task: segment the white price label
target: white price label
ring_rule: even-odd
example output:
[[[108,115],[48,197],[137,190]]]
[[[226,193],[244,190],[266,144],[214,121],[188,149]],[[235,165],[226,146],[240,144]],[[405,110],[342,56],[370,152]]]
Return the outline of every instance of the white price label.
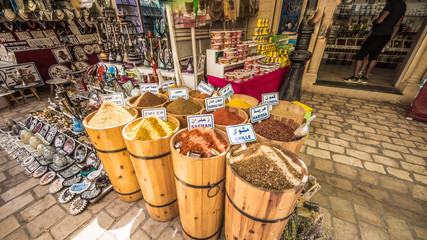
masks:
[[[212,94],[214,90],[214,88],[208,84],[202,81],[201,81],[197,87],[197,91],[198,90],[202,93],[209,94],[207,95],[212,95]]]
[[[221,97],[215,97],[207,98],[205,99],[206,111],[211,112],[211,111],[215,111],[217,109],[225,107],[225,100],[224,98],[220,96]]]
[[[278,105],[279,103],[279,93],[277,92],[272,92],[274,93],[270,93],[262,94],[262,101],[264,104],[273,105]]]
[[[170,101],[176,100],[176,99],[180,98],[180,97],[188,100],[189,98],[188,89],[186,88],[173,88],[169,89],[169,97]]]
[[[262,104],[264,105],[257,106],[250,108],[250,112],[251,122],[253,123],[266,119],[270,117],[270,113],[268,104]]]
[[[159,87],[157,83],[142,83],[144,84],[140,84],[140,90],[141,94],[146,93],[144,92],[149,92],[155,94],[159,94]]]
[[[103,102],[106,101],[110,101],[119,106],[124,106],[125,104],[124,98],[122,93],[113,93],[111,94],[100,94],[101,99]]]
[[[225,88],[220,89],[220,95],[225,98],[225,99],[230,97],[230,96],[234,94],[234,90],[231,84],[229,84],[224,87]]]
[[[188,126],[188,130],[191,130],[198,127],[209,127],[213,129],[214,129],[214,118],[212,114],[206,114],[204,115],[196,115],[188,116],[187,119]]]
[[[231,144],[239,144],[249,142],[256,141],[256,135],[254,130],[252,124],[248,123],[247,124],[243,124],[231,126],[227,126],[226,129]]]
[[[167,116],[166,109],[164,108],[154,108],[150,109],[143,109],[142,112],[142,118],[144,119],[150,117],[157,117],[165,121],[167,121]]]
[[[165,81],[161,83],[161,86],[163,91],[167,91],[169,90],[171,86],[175,85],[175,81],[173,80],[167,80],[169,81]]]

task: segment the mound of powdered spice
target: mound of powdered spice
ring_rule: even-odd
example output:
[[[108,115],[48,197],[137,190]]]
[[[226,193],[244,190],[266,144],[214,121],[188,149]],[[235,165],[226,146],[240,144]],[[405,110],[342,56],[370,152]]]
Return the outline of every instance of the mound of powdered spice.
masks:
[[[210,97],[210,95],[205,93],[202,93],[198,90],[194,90],[189,93],[191,97],[203,99]]]
[[[195,101],[191,99],[187,100],[182,98],[177,99],[166,106],[166,109],[168,113],[180,115],[187,115],[196,113],[200,111],[202,107]]]
[[[168,122],[156,117],[150,117],[142,120],[132,128],[130,132],[127,134],[131,139],[136,140],[153,140],[162,138],[169,135],[173,133],[176,128],[175,124],[171,122]]]
[[[256,186],[272,190],[282,190],[294,188],[299,185],[303,178],[304,170],[294,159],[286,154],[283,150],[268,143],[262,142],[263,143],[257,142],[253,143],[246,143],[247,148],[245,150],[240,146],[231,153],[230,160],[231,167],[237,174],[250,183]]]
[[[249,108],[254,106],[250,104],[243,100],[235,98],[234,100],[233,98],[230,102],[226,103],[226,105],[238,108]]]
[[[291,139],[294,135],[293,131],[295,130],[291,128],[291,127],[282,122],[278,120],[273,120],[269,119],[265,120],[264,120],[260,123],[254,123],[253,126],[256,133],[266,138],[273,140],[287,142],[291,140]]]
[[[145,93],[138,97],[132,104],[133,107],[147,107],[159,105],[165,102],[166,100],[150,92],[145,92]]]
[[[190,153],[194,153],[198,156],[204,158],[217,155],[222,153],[227,150],[228,144],[221,135],[217,133],[212,129],[208,127],[200,127],[191,130],[191,131],[186,130],[182,132],[175,144],[176,149],[180,149],[180,154],[186,155]],[[193,154],[189,156],[194,156]]]
[[[245,120],[234,112],[232,112],[226,108],[219,108],[212,113],[214,117],[214,122],[215,124],[224,125],[236,125],[241,123]]]
[[[119,125],[127,122],[131,120],[133,117],[128,111],[123,108],[118,106],[112,102],[110,101],[104,101],[100,108],[90,120],[87,125],[94,128],[105,128]]]

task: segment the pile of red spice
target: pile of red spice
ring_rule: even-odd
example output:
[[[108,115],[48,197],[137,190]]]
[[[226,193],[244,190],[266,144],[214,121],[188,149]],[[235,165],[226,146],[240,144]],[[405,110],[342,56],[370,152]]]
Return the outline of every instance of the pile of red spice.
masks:
[[[212,148],[216,151],[221,154],[227,149],[228,145],[227,143],[221,135],[217,133],[212,129],[208,127],[201,127],[190,130],[192,131],[185,130],[181,133],[180,138],[176,141],[182,143],[180,149],[180,153],[186,155],[188,152],[201,154],[202,159],[213,155],[212,152]]]
[[[291,140],[291,139],[294,135],[294,129],[282,122],[278,120],[274,120],[269,119],[265,120],[264,120],[260,123],[254,123],[253,126],[256,133],[266,138],[273,140],[287,142]]]
[[[219,108],[213,112],[214,119],[214,123],[216,124],[223,125],[235,125],[243,123],[244,119],[238,115],[234,112],[229,111],[227,108]]]

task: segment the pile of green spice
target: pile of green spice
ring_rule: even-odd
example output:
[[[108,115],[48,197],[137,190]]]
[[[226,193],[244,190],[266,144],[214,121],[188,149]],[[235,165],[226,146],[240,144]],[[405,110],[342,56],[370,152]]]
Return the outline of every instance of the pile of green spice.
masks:
[[[132,103],[130,104],[134,107],[149,107],[159,105],[165,102],[167,100],[149,92],[145,92],[145,93],[141,95]]]
[[[266,138],[273,140],[286,142],[291,141],[291,139],[294,135],[294,129],[282,122],[278,120],[275,120],[268,119],[264,120],[260,123],[254,123],[253,126],[256,133]]]
[[[228,144],[221,135],[215,132],[212,128],[206,127],[201,127],[190,130],[192,131],[185,130],[181,134],[175,144],[175,148],[182,154],[197,158],[204,158],[218,155],[227,150]]]
[[[177,99],[166,106],[166,110],[168,113],[180,115],[186,115],[193,114],[198,112],[203,108],[197,102],[191,99],[187,100],[182,98]]]
[[[247,147],[245,150],[240,146],[231,153],[230,160],[231,167],[238,175],[250,183],[256,186],[271,190],[278,190],[278,191],[295,188],[302,180],[304,175],[304,168],[301,166],[279,148],[264,142],[246,143]]]

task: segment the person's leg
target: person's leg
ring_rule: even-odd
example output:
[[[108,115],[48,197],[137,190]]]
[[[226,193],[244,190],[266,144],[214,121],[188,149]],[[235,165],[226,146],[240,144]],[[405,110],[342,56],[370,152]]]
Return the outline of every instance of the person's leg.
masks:
[[[361,60],[356,60],[355,62],[353,76],[355,77],[359,77],[359,73],[362,67],[363,61]]]
[[[367,66],[369,62],[369,53],[363,60],[362,66],[360,72],[359,71],[358,76],[363,76],[366,72]]]
[[[370,60],[369,63],[368,67],[364,75],[363,76],[367,78],[368,78],[370,74],[376,65],[378,61],[376,60]]]
[[[372,37],[369,37],[364,43],[361,48],[357,53],[355,57],[355,62],[354,67],[353,76],[346,78],[345,77],[345,81],[352,82],[356,82],[360,76],[359,77],[359,73],[361,69],[363,64],[363,60],[369,55],[370,51],[372,51],[375,44],[375,42]]]
[[[381,53],[382,50],[388,42],[390,38],[390,36],[379,36],[378,39],[376,48],[372,51],[370,52],[369,57],[369,64],[367,69],[363,77],[367,80],[367,79],[376,65],[378,61],[378,58]]]

